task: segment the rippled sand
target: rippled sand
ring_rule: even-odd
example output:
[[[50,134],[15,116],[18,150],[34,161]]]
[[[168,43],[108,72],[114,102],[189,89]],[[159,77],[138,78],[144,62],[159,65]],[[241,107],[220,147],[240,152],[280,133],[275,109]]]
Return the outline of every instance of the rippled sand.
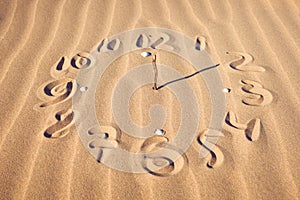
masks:
[[[241,1],[233,0],[207,2],[195,0],[181,1],[100,1],[94,0],[80,1],[48,1],[44,0],[22,1],[12,0],[0,3],[0,87],[0,199],[295,199],[299,198],[300,176],[299,136],[300,122],[299,96],[300,30],[300,3],[296,0]],[[164,176],[153,173],[133,174],[116,171],[96,161],[83,146],[75,129],[72,112],[68,109],[71,105],[70,97],[77,84],[73,83],[63,89],[64,84],[73,80],[69,79],[56,83],[56,93],[67,90],[69,96],[62,96],[58,101],[53,103],[43,86],[56,80],[58,75],[53,71],[63,56],[65,63],[70,63],[70,59],[79,52],[88,52],[103,39],[120,32],[140,27],[159,27],[172,29],[192,38],[199,37],[199,41],[217,64],[225,86],[231,90],[225,94],[227,102],[227,114],[222,135],[213,150],[208,147],[209,155],[204,158],[199,158],[198,154],[204,147],[206,129],[209,123],[209,106],[208,94],[201,76],[195,76],[188,80],[197,95],[201,109],[201,118],[199,130],[191,147],[181,158],[163,172]],[[151,62],[151,58],[142,58],[139,51],[124,56],[114,62],[103,76],[96,93],[96,110],[99,122],[108,125],[114,125],[110,104],[112,92],[119,79],[136,65]],[[178,128],[180,114],[177,103],[172,93],[166,90],[158,94],[149,95],[148,88],[144,87],[132,96],[132,119],[143,126],[149,122],[147,110],[153,102],[161,102],[170,113],[165,125],[169,131],[166,136],[172,138]],[[185,76],[195,72],[193,67],[186,61],[172,54],[161,51],[156,62],[172,66]],[[131,139],[124,134],[118,140],[122,148],[133,151],[139,151],[143,142]],[[58,136],[65,135],[56,139],[44,137],[45,130]],[[35,109],[46,102],[45,109]],[[50,84],[48,93],[54,87]],[[152,142],[162,142],[161,138]]]

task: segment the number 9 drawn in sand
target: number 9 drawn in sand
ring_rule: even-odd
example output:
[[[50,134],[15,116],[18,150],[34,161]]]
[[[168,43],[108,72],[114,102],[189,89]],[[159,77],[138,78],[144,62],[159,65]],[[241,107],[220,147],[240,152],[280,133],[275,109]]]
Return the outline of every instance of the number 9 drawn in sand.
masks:
[[[95,159],[99,159],[99,150],[96,148],[88,148],[92,137],[87,133],[91,127],[98,127],[99,131],[102,125],[99,125],[95,111],[95,95],[98,83],[107,68],[117,59],[121,56],[142,48],[159,49],[173,53],[183,58],[193,65],[196,71],[202,70],[210,67],[214,65],[206,51],[203,49],[195,48],[195,41],[190,38],[172,30],[160,28],[141,28],[120,33],[104,40],[91,51],[89,58],[93,61],[89,67],[79,71],[76,80],[79,86],[77,91],[73,97],[73,108],[75,115],[75,124],[79,135],[84,145]],[[180,104],[181,112],[181,119],[179,128],[175,138],[165,146],[154,152],[146,153],[135,153],[124,150],[113,145],[105,152],[110,156],[106,156],[100,162],[116,170],[134,173],[146,173],[145,168],[142,163],[145,163],[145,158],[158,158],[163,157],[175,162],[189,147],[197,135],[198,127],[200,120],[199,106],[193,90],[190,86],[187,81],[180,81],[179,83],[166,85],[170,91],[172,91]],[[144,127],[139,126],[130,118],[129,107],[130,98],[136,90],[144,85],[153,83],[152,70],[152,64],[145,64],[134,68],[129,71],[122,77],[119,80],[113,91],[112,104],[112,111],[114,120],[122,132],[132,136],[145,139],[154,135],[154,130],[163,127],[166,116],[163,106],[159,104],[152,105],[150,112],[151,123]],[[209,135],[211,130],[221,130],[225,113],[225,96],[222,91],[223,85],[219,74],[217,68],[212,68],[201,75],[205,82],[210,94],[211,104],[211,118],[209,128],[207,135]],[[158,82],[164,82],[177,79],[182,75],[172,67],[164,65],[158,65],[160,72],[158,78]],[[216,144],[218,137],[212,137],[211,143]],[[157,166],[156,171],[166,166]],[[79,89],[84,87],[84,91]],[[200,155],[201,158],[206,155]]]

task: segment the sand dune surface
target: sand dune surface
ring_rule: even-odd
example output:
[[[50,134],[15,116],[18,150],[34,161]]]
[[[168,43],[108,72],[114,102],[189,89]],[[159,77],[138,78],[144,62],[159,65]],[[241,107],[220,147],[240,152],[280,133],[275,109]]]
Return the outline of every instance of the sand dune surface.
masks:
[[[60,0],[35,0],[29,1],[12,0],[0,2],[0,152],[0,199],[278,199],[300,199],[300,151],[299,147],[300,113],[299,71],[300,56],[300,2],[296,0],[281,1],[277,0],[251,1],[228,0],[222,1],[175,0],[171,1],[144,1],[90,0],[82,1]],[[100,53],[109,55],[123,43],[110,42],[105,39],[121,32],[146,27],[155,27],[173,30],[195,40],[195,50],[207,52],[213,63],[220,64],[212,70],[218,70],[225,89],[226,105],[222,129],[218,131],[209,131],[211,104],[209,91],[202,76],[206,71],[196,74],[196,68],[187,60],[165,50],[172,47],[161,43],[166,37],[153,43],[153,49],[143,49],[147,38],[142,34],[139,40],[140,49],[121,56],[109,65],[101,77],[90,78],[96,86],[94,110],[102,129],[90,128],[87,137],[104,139],[107,143],[104,151],[96,139],[89,146],[91,152],[100,147],[99,158],[94,158],[83,143],[75,127],[76,111],[72,110],[72,97],[79,92],[89,92],[90,87],[85,87],[76,81],[76,74],[91,64],[89,54],[98,44]],[[171,66],[186,79],[172,83],[158,79],[158,85],[167,85],[154,92],[151,84],[143,85],[135,91],[130,99],[129,113],[133,121],[140,126],[147,126],[151,121],[149,113],[152,104],[161,104],[165,109],[167,117],[163,128],[168,131],[145,139],[137,139],[122,131],[114,118],[112,102],[115,90],[119,81],[137,66],[145,64],[152,67],[153,55],[144,58],[140,55],[144,50],[157,54],[158,73],[164,73],[161,65]],[[152,162],[169,162],[167,166],[157,171],[152,170],[146,161],[145,173],[131,173],[119,171],[102,163],[100,159],[113,159],[107,149],[116,147],[132,152],[146,152],[162,148],[175,138],[181,122],[181,117],[192,117],[180,112],[182,106],[169,86],[177,84],[180,89],[182,81],[191,87],[199,106],[200,117],[198,127],[191,145],[176,161],[165,159]],[[218,141],[214,146],[209,141],[218,136]],[[199,152],[207,152],[205,156],[199,158]],[[151,68],[148,68],[149,75],[152,79]]]

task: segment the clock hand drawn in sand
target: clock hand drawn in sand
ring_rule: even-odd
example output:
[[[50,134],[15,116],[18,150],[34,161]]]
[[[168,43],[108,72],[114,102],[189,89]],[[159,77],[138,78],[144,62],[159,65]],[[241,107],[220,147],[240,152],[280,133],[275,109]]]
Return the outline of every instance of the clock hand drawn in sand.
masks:
[[[175,138],[157,151],[149,153],[132,153],[117,147],[117,142],[109,142],[114,140],[109,134],[101,131],[101,124],[98,123],[96,114],[94,110],[95,106],[95,94],[97,83],[109,65],[120,56],[142,48],[149,49],[160,49],[174,53],[190,62],[195,67],[196,71],[206,71],[201,75],[205,82],[210,93],[211,101],[211,118],[207,136],[213,135],[207,139],[209,144],[213,145],[217,142],[216,131],[221,131],[225,112],[225,97],[223,91],[223,85],[217,69],[204,49],[200,48],[199,44],[192,39],[171,30],[159,28],[144,28],[124,32],[113,36],[103,41],[91,51],[89,56],[91,63],[88,67],[79,71],[76,78],[76,81],[80,88],[86,88],[82,93],[79,89],[73,96],[73,108],[76,117],[75,122],[78,133],[84,145],[95,158],[99,160],[99,154],[101,154],[101,162],[110,167],[119,170],[127,172],[142,173],[146,172],[144,164],[146,159],[167,158],[175,162],[186,151],[193,141],[198,131],[198,126],[200,117],[199,106],[193,90],[186,81],[182,81],[175,84],[168,84],[164,86],[172,91],[179,102],[181,109],[181,120],[179,128]],[[142,86],[153,83],[153,67],[151,63],[136,67],[131,70],[119,80],[113,91],[112,104],[113,119],[122,132],[134,137],[146,139],[155,136],[155,130],[162,129],[167,116],[162,106],[158,104],[151,107],[150,112],[151,123],[144,127],[137,125],[131,118],[129,111],[130,98],[137,89]],[[158,64],[159,72],[157,82],[162,83],[178,79],[181,75],[171,67]],[[152,165],[151,170],[155,171],[160,169],[165,166],[160,166]],[[206,156],[207,151],[200,152],[201,156]]]

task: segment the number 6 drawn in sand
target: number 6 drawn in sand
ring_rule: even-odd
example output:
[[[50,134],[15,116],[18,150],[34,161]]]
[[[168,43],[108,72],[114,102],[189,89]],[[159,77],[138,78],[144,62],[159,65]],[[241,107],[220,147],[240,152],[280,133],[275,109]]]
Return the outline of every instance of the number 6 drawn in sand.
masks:
[[[176,152],[179,150],[174,147],[174,149],[169,148],[169,150],[173,152],[173,153],[177,153],[181,155],[180,158],[175,161],[174,161],[166,156],[160,155],[162,156],[152,156],[145,154],[142,164],[144,169],[149,173],[156,176],[160,176],[164,177],[169,176],[176,174],[181,171],[184,166],[184,164],[187,159],[185,154],[181,152]],[[164,146],[168,143],[169,139],[167,137],[163,136],[153,136],[151,137],[146,139],[142,145],[141,147],[141,151],[145,153],[148,153],[154,150]],[[157,170],[154,169],[157,168],[161,168]]]

